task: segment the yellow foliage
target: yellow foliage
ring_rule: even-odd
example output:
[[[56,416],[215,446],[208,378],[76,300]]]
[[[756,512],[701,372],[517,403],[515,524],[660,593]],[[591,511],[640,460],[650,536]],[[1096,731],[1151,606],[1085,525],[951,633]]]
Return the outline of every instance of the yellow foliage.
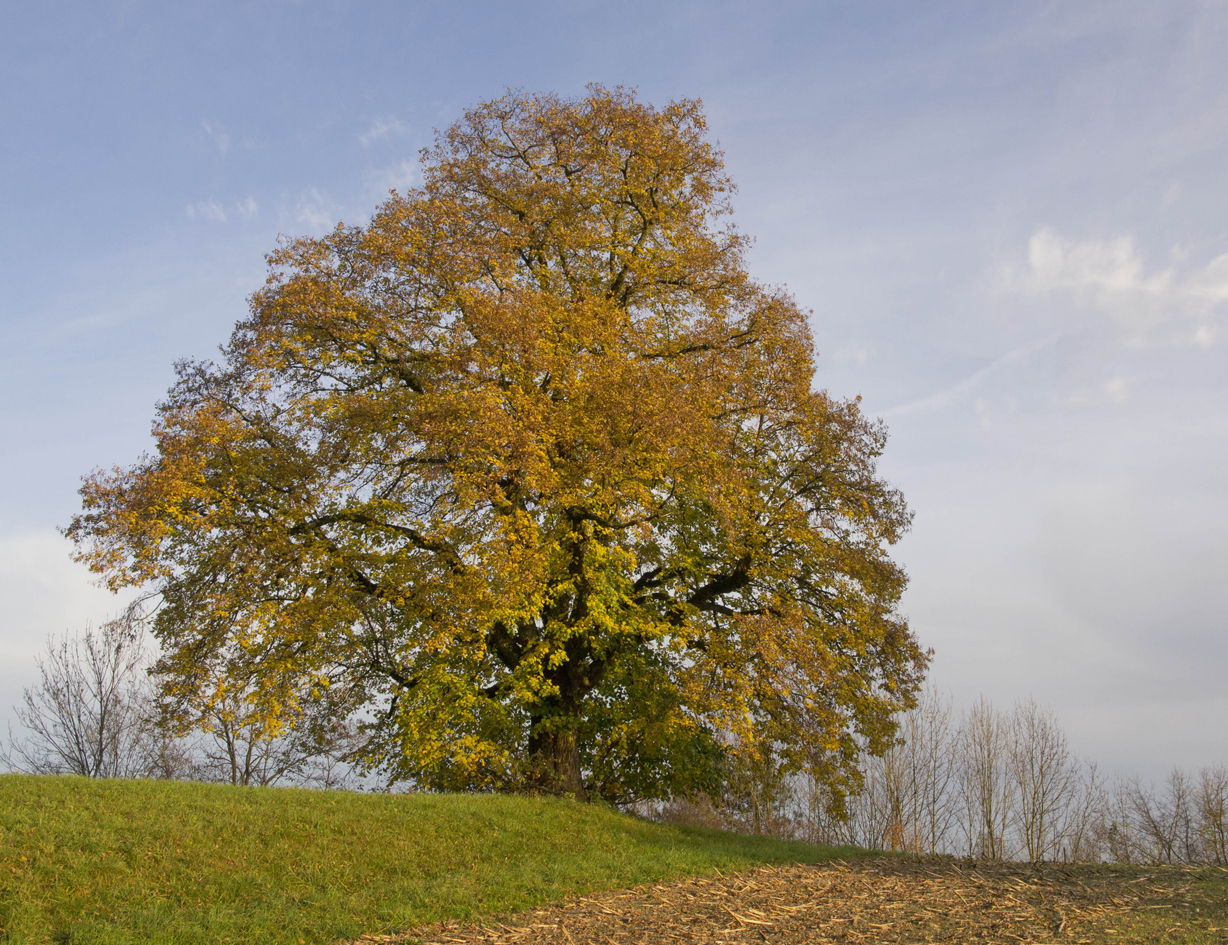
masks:
[[[156,621],[168,691],[207,701],[209,668],[224,664],[280,694],[338,684],[380,712],[370,729],[369,758],[418,784],[457,788],[538,787],[623,800],[710,789],[728,750],[772,752],[785,765],[827,771],[837,785],[850,783],[860,743],[880,750],[893,734],[892,714],[910,704],[928,660],[896,610],[906,577],[886,553],[910,522],[902,497],[875,473],[886,432],[849,402],[812,390],[813,349],[805,314],[788,293],[756,284],[744,270],[745,239],[728,222],[731,185],[696,101],[652,109],[626,90],[595,87],[581,100],[513,94],[471,110],[424,154],[424,186],[387,199],[367,225],[285,243],[269,256],[270,276],[232,337],[222,365],[186,364],[158,415],[156,456],[86,481],[83,511],[68,528],[82,558],[114,586],[154,584],[165,601]]]

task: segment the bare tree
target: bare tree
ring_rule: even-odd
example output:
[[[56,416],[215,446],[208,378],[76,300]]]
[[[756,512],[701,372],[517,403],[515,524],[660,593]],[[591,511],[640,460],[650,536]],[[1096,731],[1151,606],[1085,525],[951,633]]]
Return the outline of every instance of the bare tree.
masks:
[[[819,777],[815,777],[807,770],[797,776],[793,791],[797,806],[797,827],[794,838],[815,844],[837,846],[856,843],[855,830],[855,814],[857,798],[841,798],[840,804],[835,801],[830,783]]]
[[[35,773],[68,773],[94,777],[132,777],[149,775],[157,770],[157,759],[151,756],[152,721],[148,715],[149,693],[145,671],[146,659],[139,613],[133,610],[96,628],[87,628],[83,636],[49,640],[45,655],[37,660],[40,679],[35,686],[23,689],[22,705],[15,708],[17,717],[28,733],[24,738],[15,738],[10,728],[10,750],[5,754],[11,765]]]
[[[821,770],[816,777],[806,770],[783,780],[778,769],[747,764],[728,779],[738,790],[716,804],[681,802],[654,812],[664,819],[711,824],[802,839],[815,843],[934,853],[960,853],[990,859],[1025,858],[1030,861],[1100,862],[1106,858],[1129,863],[1206,863],[1228,866],[1228,766],[1201,769],[1196,780],[1175,769],[1159,791],[1136,779],[1118,780],[1111,791],[1095,765],[1075,758],[1055,713],[1028,697],[1006,717],[982,696],[962,717],[957,729],[952,728],[952,702],[926,689],[915,708],[901,717],[898,742],[880,756],[863,755],[859,768],[861,779],[837,789]]]
[[[1056,858],[1060,853],[1064,821],[1081,785],[1078,764],[1070,753],[1065,734],[1052,710],[1040,707],[1032,697],[1016,704],[1009,721],[1008,775],[1016,802],[1016,823],[1022,849],[1030,862],[1035,863]]]
[[[1056,856],[1066,862],[1099,862],[1104,858],[1105,848],[1102,826],[1106,800],[1105,787],[1097,765],[1091,762],[1083,764],[1078,774],[1075,787],[1060,815]]]
[[[1198,858],[1198,834],[1192,785],[1184,772],[1174,767],[1161,792],[1137,778],[1127,779],[1118,783],[1110,815],[1109,842],[1111,855],[1120,862],[1133,862],[1153,864],[1174,864],[1196,862]]]
[[[46,654],[37,661],[40,683],[25,690],[16,716],[26,731],[22,738],[9,731],[9,746],[0,753],[0,763],[34,773],[83,775],[90,777],[147,777],[227,781],[248,786],[286,782],[327,787],[352,786],[359,778],[349,761],[357,736],[344,700],[324,687],[289,704],[283,716],[273,719],[251,711],[253,689],[236,679],[214,679],[220,696],[208,714],[187,720],[156,696],[139,611],[133,610],[77,637],[68,635],[48,641]]]
[[[951,725],[952,705],[950,698],[944,700],[932,689],[925,689],[914,709],[904,715],[901,726],[901,743],[892,752],[896,771],[895,780],[903,789],[902,803],[898,805],[899,823],[896,829],[903,849],[936,854],[946,851],[955,817],[955,755]]]
[[[1201,769],[1197,793],[1197,808],[1202,860],[1218,866],[1228,866],[1228,766],[1222,765],[1214,768]]]
[[[881,756],[865,756],[862,763],[863,777],[862,787],[849,806],[849,842],[872,850],[887,849],[891,847],[894,832],[899,822],[894,809],[898,807],[900,791],[897,781],[897,770],[888,754]]]
[[[1207,863],[1221,866],[1228,865],[1228,767],[1202,768],[1196,781],[1179,768],[1174,768],[1160,789],[1143,784],[1137,777],[1120,781],[1107,807],[1103,831],[1110,856],[1118,862],[1158,864],[1186,864]]]
[[[203,709],[190,713],[166,699],[161,706],[162,728],[188,740],[193,748],[193,778],[250,786],[290,783],[332,788],[351,786],[358,779],[350,759],[359,742],[356,728],[351,722],[352,708],[341,693],[324,686],[301,686],[297,691],[281,693],[270,712],[269,702],[261,703],[262,692],[255,683],[219,667],[208,681],[212,696],[203,702]]]
[[[861,765],[862,780],[859,790],[845,801],[842,811],[833,811],[830,794],[813,780],[802,779],[795,791],[803,809],[800,816],[807,824],[799,833],[823,843],[849,843],[869,848],[939,853],[948,851],[955,814],[955,772],[951,701],[927,688],[914,708],[901,716],[897,743],[881,756],[864,756]]]
[[[1010,740],[1009,725],[992,704],[982,696],[963,716],[957,736],[960,793],[962,802],[963,826],[968,854],[992,860],[1007,859],[1010,854],[1007,844],[1007,834],[1014,821],[1015,793],[1007,769]]]

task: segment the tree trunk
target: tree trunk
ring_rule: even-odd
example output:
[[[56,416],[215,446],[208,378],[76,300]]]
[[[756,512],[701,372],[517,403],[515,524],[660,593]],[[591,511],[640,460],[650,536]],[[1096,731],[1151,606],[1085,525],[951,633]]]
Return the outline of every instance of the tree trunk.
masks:
[[[530,736],[529,751],[531,761],[530,782],[540,792],[557,795],[569,795],[581,800],[587,799],[582,780],[577,735],[575,728],[536,733]]]

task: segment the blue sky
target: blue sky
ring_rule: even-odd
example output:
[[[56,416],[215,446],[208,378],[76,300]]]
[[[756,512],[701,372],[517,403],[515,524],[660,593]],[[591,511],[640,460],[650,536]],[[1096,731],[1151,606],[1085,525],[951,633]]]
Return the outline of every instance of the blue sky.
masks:
[[[364,3],[273,0],[226,4],[0,2],[0,721],[34,673],[32,659],[47,637],[117,609],[69,559],[57,531],[76,510],[79,477],[95,467],[130,463],[147,447],[153,404],[168,386],[176,358],[210,356],[240,316],[278,234],[320,233],[337,222],[362,223],[389,189],[415,183],[418,150],[466,108],[512,87],[580,95],[588,82],[634,86],[648,102],[700,97],[738,185],[737,223],[756,239],[750,267],[761,281],[786,284],[813,314],[819,384],[885,417],[893,435],[882,467],[917,511],[914,530],[898,550],[913,579],[904,606],[922,640],[936,650],[933,681],[965,703],[981,691],[1003,706],[1029,693],[1058,710],[1077,751],[1123,773],[1228,762],[1228,611],[1222,598],[1228,559],[1228,30],[1228,4],[1187,2],[849,3]]]

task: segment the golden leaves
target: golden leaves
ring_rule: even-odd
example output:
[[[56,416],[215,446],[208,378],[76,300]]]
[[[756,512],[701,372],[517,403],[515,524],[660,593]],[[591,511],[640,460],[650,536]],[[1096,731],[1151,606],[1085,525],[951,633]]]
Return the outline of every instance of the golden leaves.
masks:
[[[811,392],[813,350],[805,315],[788,294],[756,285],[744,269],[745,238],[723,223],[732,189],[696,101],[653,109],[625,90],[594,87],[584,99],[511,95],[471,110],[427,152],[423,188],[390,196],[367,225],[284,243],[269,256],[270,276],[232,337],[223,366],[187,364],[159,412],[155,458],[86,481],[83,512],[68,528],[83,559],[115,585],[153,582],[166,601],[157,620],[170,687],[207,701],[205,666],[268,683],[270,720],[279,698],[335,677],[380,711],[368,753],[403,776],[438,786],[505,787],[543,764],[526,752],[575,749],[575,759],[546,763],[612,798],[691,789],[713,775],[723,740],[775,746],[792,760],[847,747],[849,732],[878,733],[915,689],[925,658],[894,611],[905,580],[885,551],[909,523],[903,499],[875,474],[885,435],[850,403]]]

